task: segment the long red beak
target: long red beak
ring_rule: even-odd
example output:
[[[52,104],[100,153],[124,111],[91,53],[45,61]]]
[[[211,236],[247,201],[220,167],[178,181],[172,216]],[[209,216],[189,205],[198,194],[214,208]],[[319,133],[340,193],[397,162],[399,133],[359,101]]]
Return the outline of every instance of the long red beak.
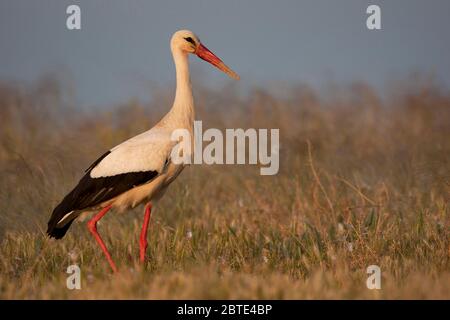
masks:
[[[210,63],[233,78],[237,80],[241,79],[240,78],[238,74],[236,73],[223,63],[221,59],[219,58],[207,48],[202,44],[200,43],[195,53],[200,58]]]

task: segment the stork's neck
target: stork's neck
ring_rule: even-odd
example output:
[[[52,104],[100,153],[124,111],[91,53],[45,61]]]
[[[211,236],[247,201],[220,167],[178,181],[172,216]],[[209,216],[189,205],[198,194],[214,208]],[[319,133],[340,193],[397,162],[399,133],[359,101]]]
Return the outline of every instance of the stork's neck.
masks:
[[[167,114],[169,123],[178,127],[191,128],[194,120],[194,105],[189,72],[188,56],[187,53],[175,48],[172,52],[176,70],[176,92],[173,106],[168,115]]]

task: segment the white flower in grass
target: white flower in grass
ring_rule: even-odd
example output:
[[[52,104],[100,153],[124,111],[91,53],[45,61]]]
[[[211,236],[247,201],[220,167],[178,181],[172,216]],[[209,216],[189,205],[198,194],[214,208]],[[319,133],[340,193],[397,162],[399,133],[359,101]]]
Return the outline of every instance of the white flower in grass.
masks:
[[[346,246],[347,246],[347,250],[350,252],[353,252],[353,245],[350,241]]]
[[[192,231],[188,230],[190,231],[187,231],[186,236],[187,239],[191,239],[193,235]]]
[[[337,230],[339,234],[343,234],[345,230],[344,227],[345,226],[341,223],[338,223],[338,227]]]

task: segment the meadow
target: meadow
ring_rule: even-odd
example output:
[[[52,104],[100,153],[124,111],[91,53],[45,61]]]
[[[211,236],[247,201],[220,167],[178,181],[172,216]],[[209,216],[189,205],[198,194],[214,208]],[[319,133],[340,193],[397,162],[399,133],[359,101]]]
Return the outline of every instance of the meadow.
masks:
[[[121,271],[114,276],[83,221],[74,224],[63,241],[49,240],[45,235],[46,224],[53,208],[74,185],[91,162],[114,145],[151,127],[171,106],[174,88],[156,88],[149,103],[132,100],[121,105],[80,110],[74,101],[73,91],[50,75],[28,86],[0,82],[0,299],[229,299],[432,299],[450,299],[450,93],[426,77],[415,77],[392,83],[383,95],[362,82],[341,86],[332,83],[319,91],[304,84],[255,88],[243,93],[233,84],[225,84],[221,89],[211,89],[199,83],[194,84],[197,119],[202,119],[204,128],[280,128],[280,172],[274,176],[261,176],[257,165],[192,165],[183,172],[154,210],[149,230],[148,260],[142,267],[138,261],[138,243],[143,207],[122,215],[108,214],[97,226]],[[66,268],[74,263],[81,267],[82,290],[67,290],[66,285]],[[369,290],[366,286],[368,265],[379,265],[382,273],[381,290]]]

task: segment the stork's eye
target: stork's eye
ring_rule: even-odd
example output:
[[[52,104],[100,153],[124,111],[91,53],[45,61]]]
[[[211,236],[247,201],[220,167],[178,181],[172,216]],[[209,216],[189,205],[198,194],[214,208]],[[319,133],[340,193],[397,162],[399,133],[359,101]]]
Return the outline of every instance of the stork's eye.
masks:
[[[195,41],[190,37],[185,37],[184,39],[188,42],[189,42],[194,45],[195,45]]]

